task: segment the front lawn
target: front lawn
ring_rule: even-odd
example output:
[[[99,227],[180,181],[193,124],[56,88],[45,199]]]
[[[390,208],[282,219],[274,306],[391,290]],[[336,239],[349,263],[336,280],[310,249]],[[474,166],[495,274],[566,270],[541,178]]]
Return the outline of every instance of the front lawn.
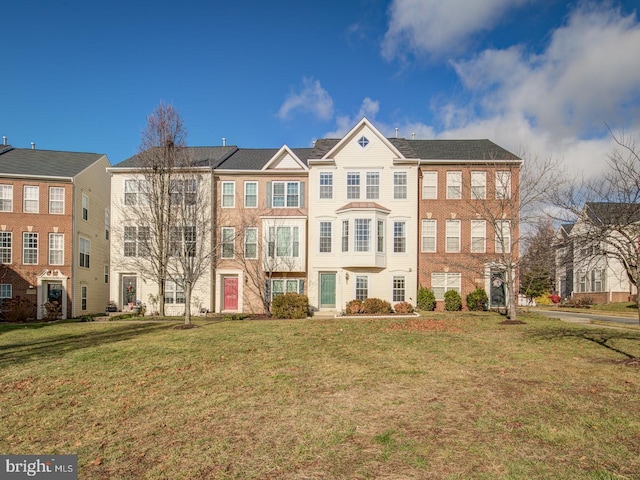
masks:
[[[640,478],[640,330],[589,328],[528,314],[519,316],[525,325],[501,325],[496,314],[468,312],[407,319],[330,319],[197,322],[201,328],[175,329],[179,322],[133,323],[99,322],[0,327],[0,451],[6,454],[78,454],[81,479],[383,478],[488,479],[625,479]]]

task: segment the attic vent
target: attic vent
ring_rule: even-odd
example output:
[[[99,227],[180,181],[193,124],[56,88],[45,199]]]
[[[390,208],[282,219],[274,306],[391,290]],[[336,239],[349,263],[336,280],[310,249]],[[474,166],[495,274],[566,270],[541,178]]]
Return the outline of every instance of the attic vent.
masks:
[[[363,148],[364,148],[369,144],[369,140],[363,135],[358,141],[358,144]]]

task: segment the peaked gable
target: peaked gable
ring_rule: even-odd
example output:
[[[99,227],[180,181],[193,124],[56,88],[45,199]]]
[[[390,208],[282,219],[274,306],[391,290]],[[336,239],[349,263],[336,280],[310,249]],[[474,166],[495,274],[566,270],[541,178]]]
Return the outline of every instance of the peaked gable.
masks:
[[[308,168],[302,160],[285,144],[276,153],[263,167],[262,170],[308,170]]]
[[[397,147],[388,139],[369,121],[364,117],[350,131],[334,144],[331,147],[320,159],[309,161],[320,163],[333,163],[335,159],[343,154],[346,156],[351,156],[357,152],[364,152],[370,149],[380,149],[381,147],[387,150],[394,159],[405,159],[405,157]]]

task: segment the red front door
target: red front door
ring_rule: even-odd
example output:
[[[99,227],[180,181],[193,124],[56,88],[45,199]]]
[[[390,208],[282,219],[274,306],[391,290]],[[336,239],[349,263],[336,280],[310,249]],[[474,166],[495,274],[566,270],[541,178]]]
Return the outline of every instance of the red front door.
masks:
[[[238,310],[238,277],[224,277],[224,310]]]

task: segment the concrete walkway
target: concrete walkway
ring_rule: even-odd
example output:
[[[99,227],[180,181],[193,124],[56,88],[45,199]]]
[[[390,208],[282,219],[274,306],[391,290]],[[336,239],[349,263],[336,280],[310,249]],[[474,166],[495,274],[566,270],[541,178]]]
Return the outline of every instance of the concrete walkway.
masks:
[[[574,312],[570,312],[559,310],[552,310],[531,308],[530,311],[543,315],[550,318],[556,318],[567,322],[576,323],[591,323],[593,320],[610,323],[634,326],[638,326],[639,322],[637,317],[629,317],[598,313],[593,313],[583,310]]]

